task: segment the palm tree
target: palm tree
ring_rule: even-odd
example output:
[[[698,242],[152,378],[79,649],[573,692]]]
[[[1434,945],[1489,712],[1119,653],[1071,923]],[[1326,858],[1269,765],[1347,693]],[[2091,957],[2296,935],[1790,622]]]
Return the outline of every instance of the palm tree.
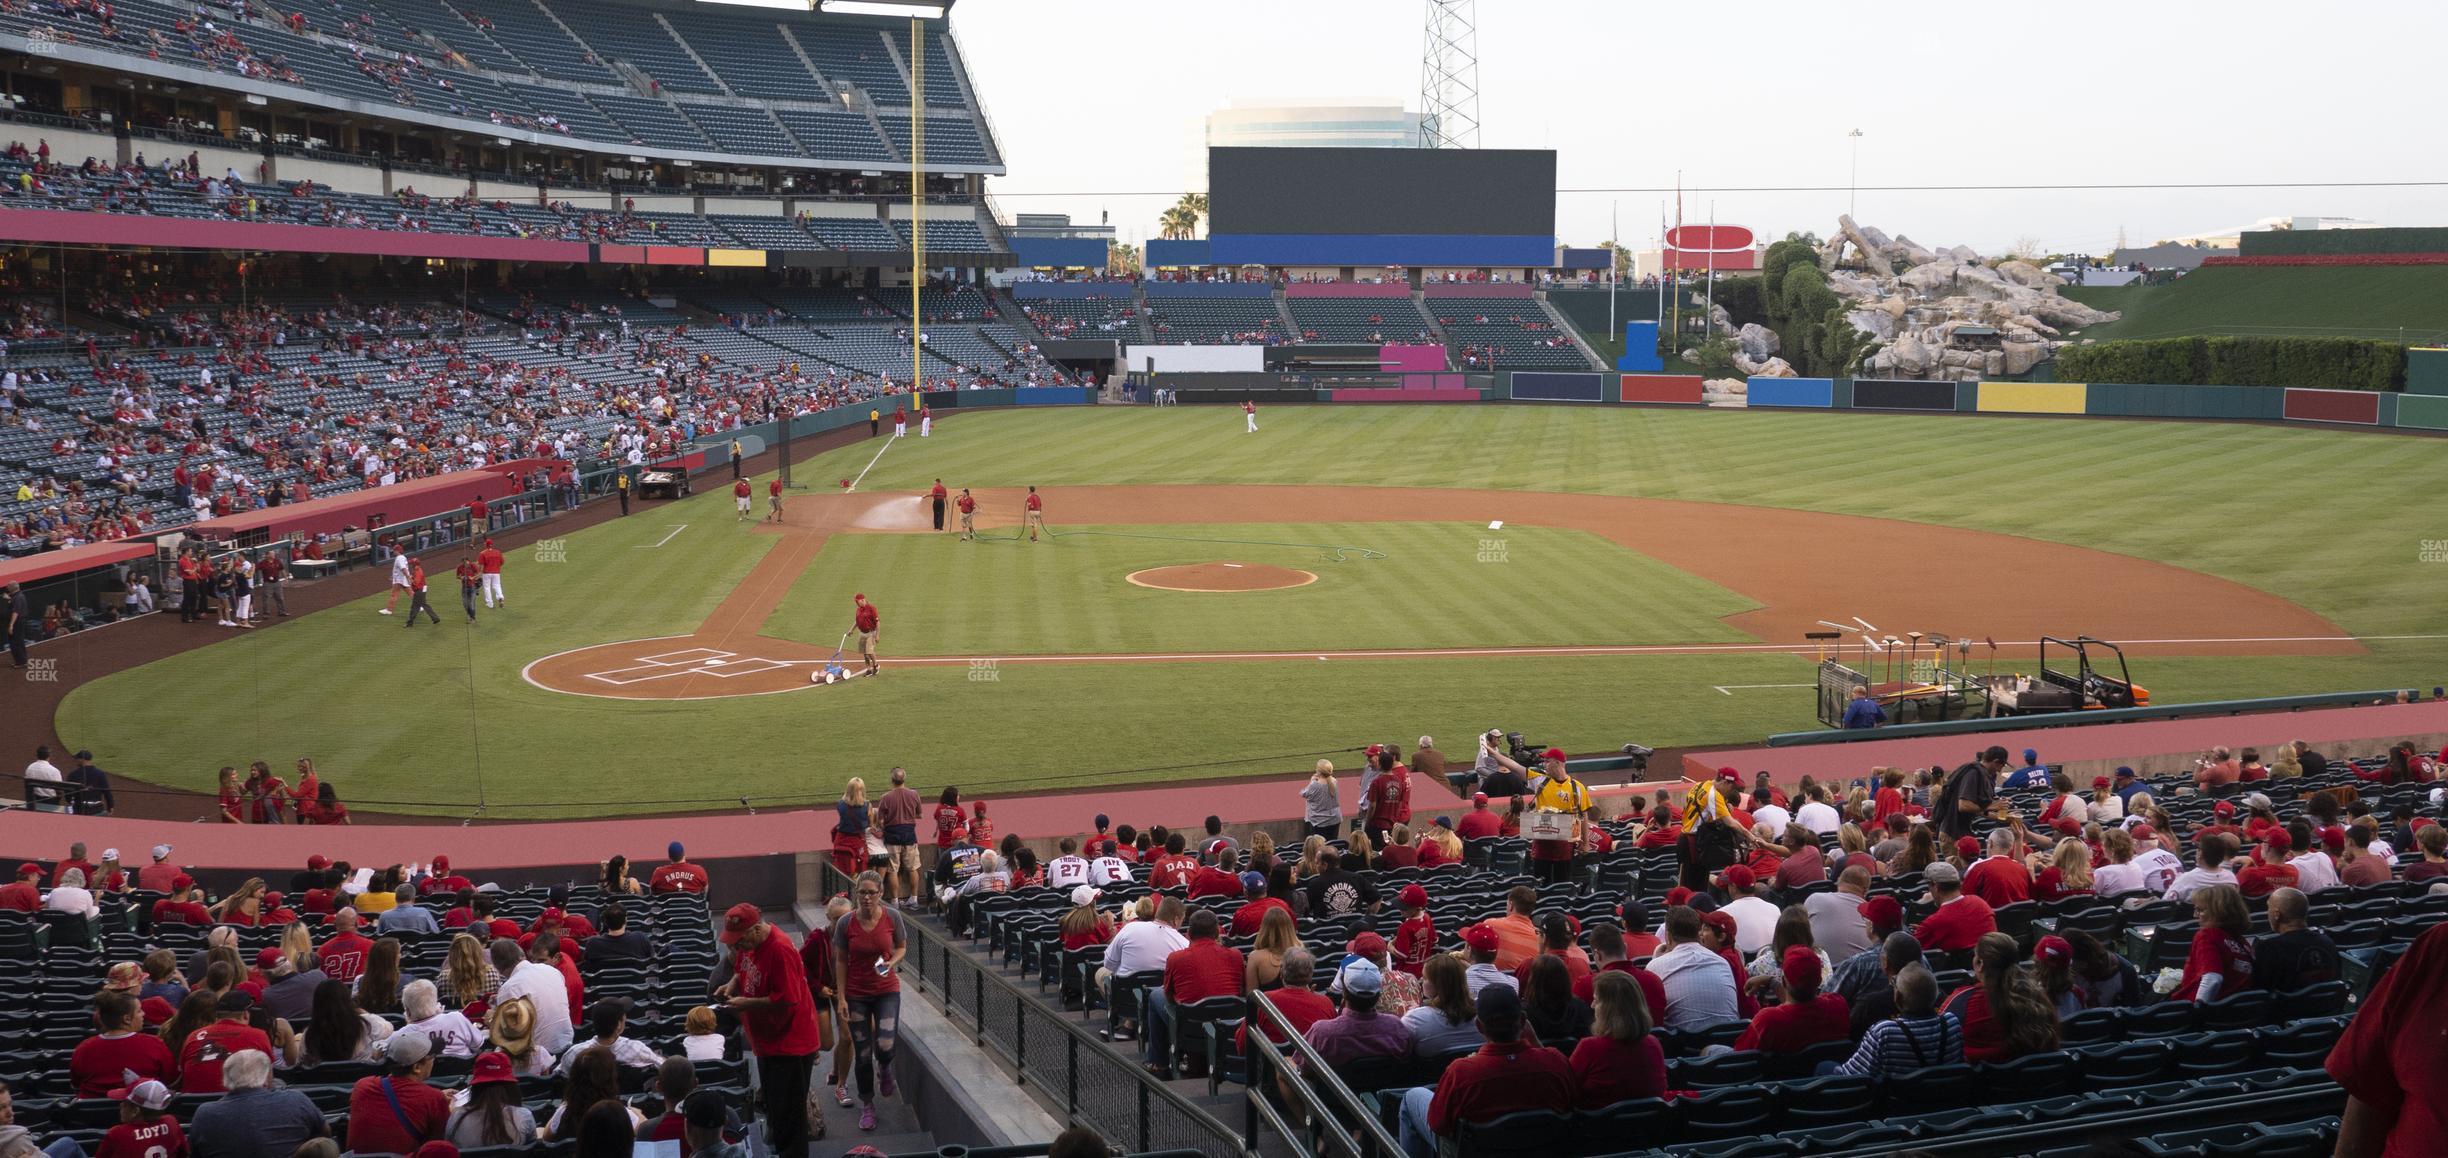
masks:
[[[1197,215],[1181,204],[1164,210],[1159,219],[1159,237],[1169,240],[1185,240],[1194,237],[1197,221]]]
[[[1200,193],[1184,193],[1174,207],[1166,211],[1166,219],[1177,220],[1181,228],[1177,239],[1190,239],[1196,237],[1198,228],[1207,215],[1208,205],[1208,196]]]
[[[1116,242],[1110,245],[1108,272],[1118,276],[1134,276],[1140,273],[1142,265],[1139,247],[1128,243]]]

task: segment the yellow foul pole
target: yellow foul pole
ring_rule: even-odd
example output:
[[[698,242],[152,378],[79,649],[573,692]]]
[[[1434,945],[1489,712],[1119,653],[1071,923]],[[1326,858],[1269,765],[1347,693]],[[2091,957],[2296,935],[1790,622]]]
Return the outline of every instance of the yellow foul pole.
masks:
[[[911,67],[912,89],[910,103],[911,130],[909,156],[912,211],[911,331],[913,370],[911,387],[913,394],[923,391],[922,289],[926,260],[924,197],[924,133],[925,71],[922,20],[913,16],[910,22]]]

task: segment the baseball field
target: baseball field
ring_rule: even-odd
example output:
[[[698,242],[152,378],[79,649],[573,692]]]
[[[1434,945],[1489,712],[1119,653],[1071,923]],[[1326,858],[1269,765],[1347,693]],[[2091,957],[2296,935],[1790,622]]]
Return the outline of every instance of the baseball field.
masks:
[[[1813,725],[1804,632],[1823,619],[1998,640],[1997,669],[2030,668],[2036,635],[2086,633],[2128,644],[2137,676],[2162,702],[2448,683],[2447,542],[2427,500],[2448,484],[2448,465],[2431,439],[2236,424],[1477,406],[1274,408],[1246,435],[1238,410],[1103,408],[964,413],[922,439],[857,444],[799,464],[782,523],[742,521],[722,485],[511,555],[506,608],[462,616],[447,556],[431,561],[442,624],[405,627],[376,597],[263,629],[76,687],[60,710],[59,734],[129,777],[207,791],[219,766],[311,755],[357,809],[533,818],[831,799],[843,778],[900,764],[976,795],[1295,770],[1324,750],[1499,726],[1577,751],[1746,741]],[[816,684],[850,628],[854,592],[880,607],[882,676]],[[977,542],[932,530],[922,494],[937,479],[980,498]],[[1020,502],[1032,484],[1045,500],[1045,534],[1025,542]]]

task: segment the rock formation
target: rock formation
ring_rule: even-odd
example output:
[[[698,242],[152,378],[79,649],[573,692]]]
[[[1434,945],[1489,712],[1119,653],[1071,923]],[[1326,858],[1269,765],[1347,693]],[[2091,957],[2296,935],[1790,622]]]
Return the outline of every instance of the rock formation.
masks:
[[[2064,281],[2025,261],[2009,260],[1991,266],[1966,246],[1934,251],[1902,236],[1892,237],[1840,214],[1835,235],[1821,247],[1820,260],[1831,289],[1854,305],[1846,320],[1880,344],[1860,371],[1864,377],[1959,379],[2016,375],[2027,371],[2063,344],[2065,331],[2118,319],[2118,313],[2093,309],[2057,293]],[[1737,364],[1750,373],[1776,352],[1772,332],[1764,349],[1745,339],[1752,326],[1738,332],[1722,326],[1738,344]]]

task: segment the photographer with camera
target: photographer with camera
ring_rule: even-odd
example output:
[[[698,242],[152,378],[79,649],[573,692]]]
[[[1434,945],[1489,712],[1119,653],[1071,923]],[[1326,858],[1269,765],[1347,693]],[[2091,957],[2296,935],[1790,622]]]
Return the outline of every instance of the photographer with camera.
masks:
[[[1528,764],[1538,760],[1538,753],[1525,743],[1520,732],[1500,733],[1492,729],[1480,738],[1480,755],[1477,767],[1484,766],[1485,771],[1477,771],[1479,785],[1477,790],[1497,799],[1528,794]],[[1501,740],[1512,751],[1510,756],[1498,751],[1496,745]]]

